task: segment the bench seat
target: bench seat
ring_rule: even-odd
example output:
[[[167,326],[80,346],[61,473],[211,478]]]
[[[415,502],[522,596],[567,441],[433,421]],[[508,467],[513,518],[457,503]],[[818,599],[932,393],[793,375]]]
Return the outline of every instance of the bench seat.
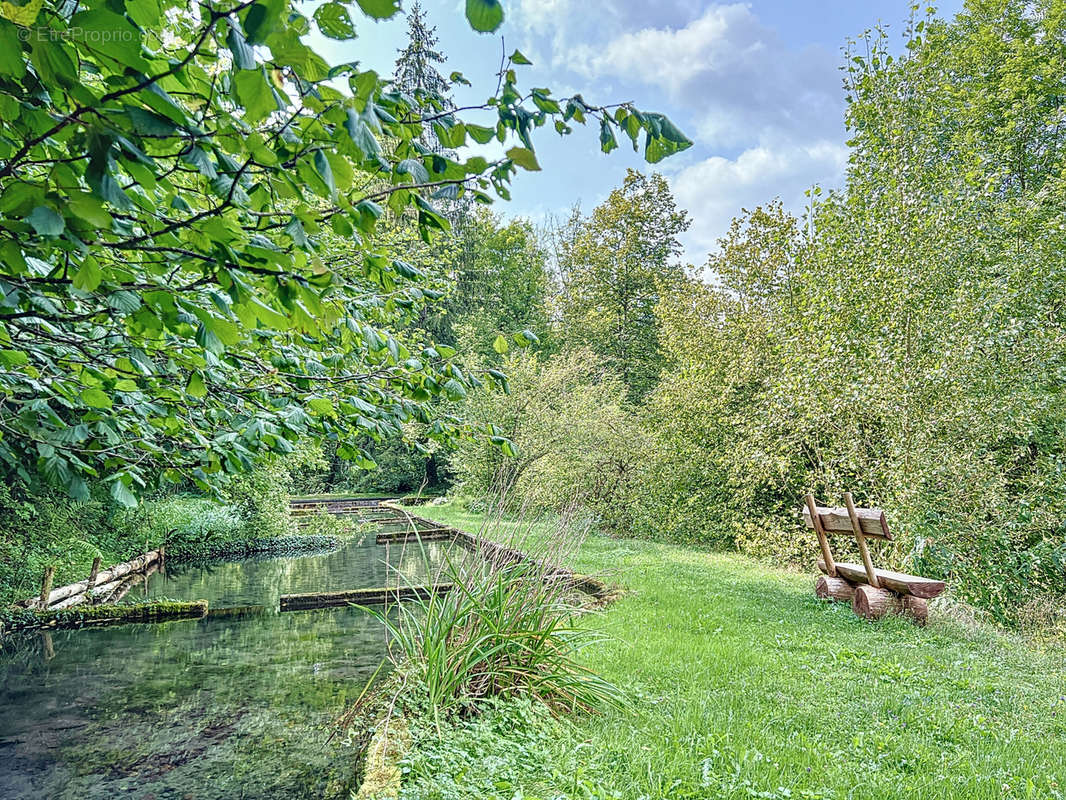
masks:
[[[946,590],[946,583],[942,581],[875,568],[875,574],[882,587],[899,593],[925,599],[935,598]],[[836,567],[839,576],[853,583],[869,584],[865,568],[861,565],[837,562]],[[824,560],[819,559],[818,566],[822,572],[828,574]]]

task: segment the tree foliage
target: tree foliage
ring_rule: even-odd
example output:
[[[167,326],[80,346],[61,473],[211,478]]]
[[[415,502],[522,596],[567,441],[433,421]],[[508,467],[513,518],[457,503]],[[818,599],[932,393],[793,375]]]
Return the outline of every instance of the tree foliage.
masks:
[[[678,368],[657,391],[652,404],[661,447],[659,503],[649,514],[649,525],[666,518],[678,536],[694,535],[700,516],[723,520],[718,535],[756,552],[814,560],[809,537],[800,542],[794,509],[807,489],[830,501],[849,488],[864,501],[886,507],[899,540],[886,557],[909,569],[949,578],[957,594],[1005,621],[1018,618],[1023,606],[1066,594],[1066,406],[1062,390],[1066,376],[1066,273],[1061,269],[1064,156],[1059,99],[1066,90],[1064,18],[1037,3],[975,2],[953,22],[915,21],[906,56],[893,58],[884,35],[875,34],[849,60],[847,82],[852,152],[844,190],[814,204],[803,224],[773,205],[747,213],[731,230],[711,264],[722,285],[661,305],[662,338]],[[684,508],[685,496],[695,498],[689,513],[655,514],[657,507]]]
[[[666,118],[625,105],[606,107],[520,88],[512,57],[476,119],[451,111],[433,90],[412,95],[353,62],[331,65],[305,42],[312,32],[345,42],[354,38],[353,6],[332,0],[306,10],[285,0],[186,3],[87,0],[78,4],[29,4],[0,26],[0,457],[9,476],[62,487],[74,498],[87,498],[89,478],[104,480],[119,503],[133,504],[139,491],[162,480],[213,488],[266,453],[286,452],[301,435],[337,440],[342,454],[357,459],[360,435],[388,436],[410,419],[424,422],[432,436],[446,438],[457,430],[456,419],[435,417],[427,404],[435,397],[459,398],[491,376],[466,374],[452,362],[451,348],[404,344],[393,332],[435,290],[421,287],[419,270],[375,242],[380,218],[411,217],[426,240],[449,225],[433,206],[435,198],[507,199],[516,172],[537,167],[532,136],[546,124],[563,134],[586,122],[643,143],[650,162],[691,144]],[[475,31],[496,30],[504,16],[499,2],[469,0],[466,14]],[[397,3],[358,1],[360,13],[386,19],[398,11]],[[428,126],[444,152],[466,154],[465,159],[432,151],[417,138]],[[501,142],[507,154],[492,158],[471,146]]]
[[[633,400],[639,400],[655,385],[661,366],[654,308],[663,293],[683,282],[686,274],[678,259],[682,250],[677,237],[690,226],[686,212],[678,209],[665,179],[659,174],[647,176],[630,169],[622,185],[586,219],[576,213],[564,232],[559,260],[562,288],[559,300],[562,334],[578,346],[586,346],[602,358],[619,374]]]

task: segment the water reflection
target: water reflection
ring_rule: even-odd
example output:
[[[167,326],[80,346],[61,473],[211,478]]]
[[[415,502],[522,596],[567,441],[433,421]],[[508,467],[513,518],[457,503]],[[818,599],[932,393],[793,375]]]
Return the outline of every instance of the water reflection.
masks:
[[[373,532],[351,539],[339,550],[324,554],[293,558],[264,557],[202,566],[168,567],[164,574],[156,574],[149,577],[147,589],[135,589],[130,595],[135,598],[147,596],[186,600],[207,599],[211,609],[237,606],[263,605],[276,610],[281,595],[320,591],[324,592],[383,586],[395,583],[398,571],[420,583],[430,582],[436,564],[440,564],[445,542],[376,545]]]
[[[346,797],[354,756],[335,741],[327,746],[328,724],[350,699],[355,699],[380,662],[384,651],[383,631],[367,615],[350,608],[288,613],[276,612],[280,594],[360,588],[396,582],[395,568],[417,583],[430,580],[444,553],[444,543],[377,546],[371,533],[332,553],[298,558],[267,558],[192,568],[170,567],[127,596],[164,596],[181,599],[207,599],[213,609],[262,606],[263,613],[231,613],[195,620],[27,635],[0,644],[0,798],[95,800],[117,796],[153,800],[168,798],[299,798]]]

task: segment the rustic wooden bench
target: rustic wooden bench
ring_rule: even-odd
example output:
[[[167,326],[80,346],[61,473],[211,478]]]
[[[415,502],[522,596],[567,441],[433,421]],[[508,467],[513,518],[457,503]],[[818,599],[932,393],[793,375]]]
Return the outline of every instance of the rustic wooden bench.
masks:
[[[817,565],[823,574],[816,583],[815,592],[820,597],[833,600],[850,601],[856,614],[867,619],[875,619],[891,613],[906,615],[919,624],[924,624],[928,616],[928,600],[945,592],[946,584],[942,581],[874,568],[867,539],[892,540],[884,510],[875,508],[857,508],[850,492],[844,494],[845,507],[825,507],[817,505],[813,496],[808,493],[802,515],[807,526],[816,532],[822,556]],[[829,533],[851,534],[857,543],[863,564],[835,562],[829,542]]]

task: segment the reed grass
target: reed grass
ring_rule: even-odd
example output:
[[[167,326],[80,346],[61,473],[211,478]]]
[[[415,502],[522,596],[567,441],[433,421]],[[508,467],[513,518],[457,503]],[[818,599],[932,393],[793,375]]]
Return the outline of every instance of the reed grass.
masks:
[[[472,550],[457,548],[446,554],[432,582],[453,585],[450,591],[405,601],[387,609],[366,607],[364,611],[379,620],[388,634],[388,660],[420,687],[436,722],[444,714],[474,715],[485,698],[522,696],[532,698],[556,712],[587,711],[627,707],[625,693],[578,661],[578,652],[605,639],[587,617],[592,612],[578,600],[565,566],[582,543],[588,528],[566,513],[547,523],[529,516],[501,527],[502,513],[489,515],[478,532],[479,543]],[[414,586],[413,580],[396,570],[396,588]]]

